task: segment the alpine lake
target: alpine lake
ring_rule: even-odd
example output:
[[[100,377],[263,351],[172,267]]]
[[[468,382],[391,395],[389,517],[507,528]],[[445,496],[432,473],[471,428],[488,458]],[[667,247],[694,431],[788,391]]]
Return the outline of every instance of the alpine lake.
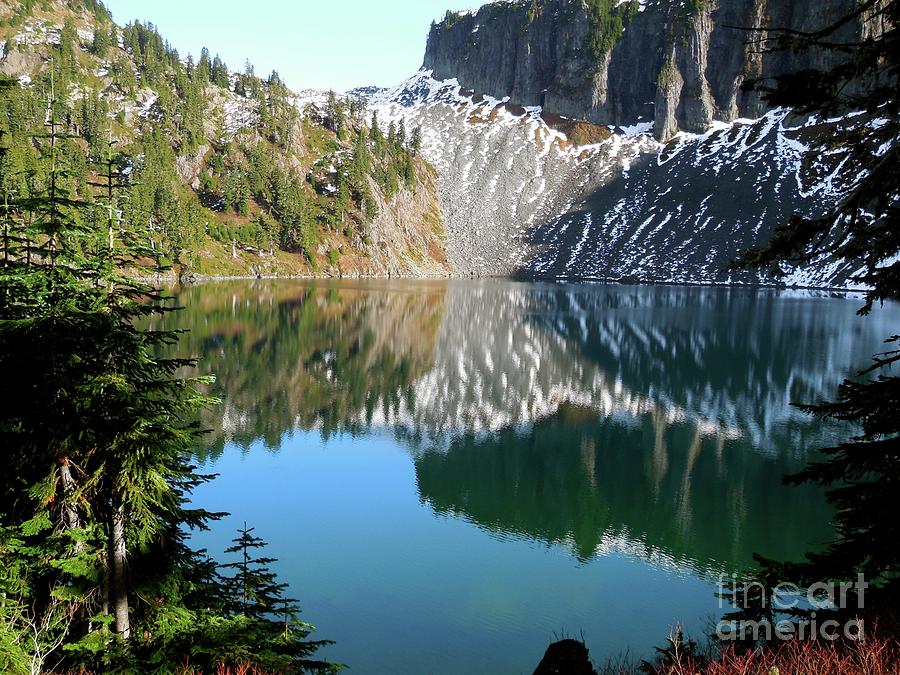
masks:
[[[900,315],[896,305],[878,309],[867,319],[853,316],[863,301],[851,294],[730,288],[475,281],[262,281],[204,283],[174,292],[182,311],[163,318],[166,327],[186,328],[178,354],[199,357],[198,372],[217,377],[209,390],[223,401],[202,415],[208,434],[197,460],[202,472],[219,476],[194,491],[194,505],[232,514],[192,537],[218,559],[244,522],[270,544],[264,553],[317,632],[311,637],[336,641],[316,656],[349,665],[352,673],[532,673],[549,643],[565,636],[585,640],[596,665],[618,657],[650,658],[676,624],[695,636],[707,635],[724,612],[716,595],[720,577],[752,568],[754,552],[776,559],[798,559],[832,537],[829,508],[820,488],[783,486],[782,478],[816,457],[816,449],[850,435],[853,430],[816,420],[790,405],[832,398],[841,380],[870,362]]]

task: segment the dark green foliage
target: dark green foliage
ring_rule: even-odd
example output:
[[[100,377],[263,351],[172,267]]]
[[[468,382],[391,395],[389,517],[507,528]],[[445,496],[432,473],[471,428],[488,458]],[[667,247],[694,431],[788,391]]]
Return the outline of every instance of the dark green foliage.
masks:
[[[455,25],[462,20],[465,15],[462,13],[448,10],[445,14],[442,24],[444,28],[449,30]]]
[[[325,125],[337,136],[339,140],[344,140],[347,111],[345,102],[338,99],[334,91],[330,91],[328,95],[325,111]]]
[[[128,197],[124,203],[124,214],[128,222],[144,228],[148,253],[157,261],[181,262],[182,254],[198,245],[203,234],[189,216],[196,213],[196,197],[190,192],[181,189],[175,170],[175,156],[170,144],[160,131],[155,131],[142,142],[144,156],[133,169],[135,180],[128,190]]]
[[[228,579],[231,597],[235,599],[234,611],[251,617],[264,618],[296,612],[296,600],[284,597],[287,585],[277,583],[275,574],[271,572],[268,566],[277,561],[271,558],[253,557],[258,549],[263,549],[267,544],[261,539],[253,535],[255,528],[248,528],[245,522],[243,529],[238,530],[238,537],[233,540],[234,545],[225,550],[225,554],[239,554],[239,561],[221,565],[221,569],[234,571]]]
[[[526,22],[525,28],[536,20],[543,12],[543,7],[539,4],[537,0],[532,0],[527,9],[526,14]]]
[[[225,64],[217,54],[212,61],[210,73],[210,81],[214,84],[224,89],[230,89],[229,71]]]
[[[705,0],[688,0],[687,6],[689,11],[692,16],[696,16],[702,12],[705,6]]]
[[[616,0],[587,0],[586,9],[591,25],[587,46],[593,57],[595,63],[599,63],[613,48],[620,38],[624,30],[637,13],[639,6],[637,0],[630,0],[621,4]]]
[[[111,20],[111,16],[105,4],[100,0],[68,0],[68,6],[75,11],[86,11],[93,15],[100,23]],[[29,0],[26,4],[33,4],[33,0]]]
[[[108,105],[105,99],[101,99],[96,90],[86,95],[75,105],[75,114],[82,134],[88,145],[88,153],[90,158],[97,161],[103,157],[109,137],[108,114]]]
[[[142,85],[153,87],[163,82],[168,67],[177,67],[178,61],[178,54],[162,38],[152,23],[143,24],[138,21],[125,26],[123,30],[123,40],[126,52],[132,57],[137,65],[142,78]]]
[[[6,672],[27,672],[35,667],[69,671],[169,672],[187,661],[206,670],[228,657],[276,670],[333,667],[302,660],[322,644],[304,641],[312,628],[293,619],[289,626],[251,612],[234,612],[239,600],[208,558],[186,545],[187,532],[218,516],[187,506],[190,490],[209,478],[198,473],[190,460],[201,433],[195,418],[200,408],[213,402],[198,390],[208,379],[186,379],[178,374],[193,362],[161,355],[177,345],[178,333],[152,328],[170,309],[158,291],[131,278],[130,273],[156,271],[160,248],[174,217],[161,215],[179,199],[165,171],[171,148],[161,139],[150,139],[145,159],[134,175],[131,160],[107,149],[88,182],[81,140],[63,132],[53,116],[47,132],[10,131],[26,123],[18,106],[5,104],[0,154],[3,237],[0,241],[0,349],[0,441],[6,454],[6,468],[0,481],[0,619],[5,627],[0,642],[0,667]],[[140,210],[140,219],[119,219],[123,208]],[[9,142],[16,133],[30,139],[28,144]],[[281,593],[269,572],[269,594]],[[17,92],[5,82],[3,98]]]
[[[848,160],[867,169],[853,190],[820,218],[795,217],[778,229],[767,247],[746,253],[735,265],[743,267],[768,266],[777,274],[784,273],[785,264],[800,265],[821,258],[858,265],[862,270],[857,280],[869,287],[861,314],[866,314],[883,301],[900,299],[900,223],[897,198],[900,193],[900,148],[895,141],[900,135],[900,2],[867,0],[850,14],[815,32],[773,31],[767,44],[770,49],[799,51],[822,49],[846,54],[846,61],[827,72],[812,70],[788,74],[773,82],[748,84],[762,88],[770,102],[828,116],[852,110],[864,110],[881,121],[862,135],[838,130],[829,142],[848,149]],[[776,569],[784,578],[806,582],[823,579],[852,580],[861,571],[876,588],[866,599],[866,611],[892,615],[900,577],[898,492],[900,475],[900,379],[889,367],[900,362],[899,335],[888,338],[889,351],[875,357],[871,367],[841,385],[835,402],[802,406],[812,414],[853,423],[860,430],[857,436],[823,451],[826,459],[787,479],[792,483],[813,482],[830,488],[829,499],[835,505],[838,538],[823,554],[811,555],[805,564],[783,566],[764,560],[763,574]],[[839,31],[860,18],[882,27],[884,32],[859,42],[848,42]]]
[[[114,29],[105,21],[98,21],[95,27],[94,35],[90,50],[92,54],[102,59],[106,57],[110,48],[116,44]]]
[[[201,55],[196,70],[196,80],[202,85],[210,82],[211,72],[211,64],[210,55],[208,50],[205,46],[201,51]]]
[[[6,579],[18,607],[9,618],[13,630],[30,631],[29,624],[45,625],[31,648],[42,653],[42,661],[66,642],[72,655],[107,647],[115,651],[108,610],[122,577],[112,573],[110,529],[115,518],[124,526],[124,544],[132,553],[132,568],[140,569],[141,552],[163,540],[176,552],[183,536],[180,525],[201,525],[206,514],[185,510],[185,491],[198,480],[186,458],[196,430],[188,419],[204,400],[190,382],[174,376],[185,361],[152,358],[154,347],[174,341],[174,334],[139,330],[135,320],[162,310],[143,300],[154,292],[121,276],[122,267],[136,263],[140,250],[114,220],[114,203],[103,219],[103,207],[77,185],[77,172],[63,148],[68,140],[52,122],[49,134],[37,136],[45,175],[43,189],[13,201],[5,199],[9,235],[4,240],[0,310],[0,331],[4,343],[0,364],[7,376],[0,386],[3,413],[0,429],[10,472],[0,488],[0,513],[3,519],[3,567],[18,569],[15,577]]]
[[[57,57],[61,66],[66,69],[67,74],[71,77],[74,72],[76,65],[76,50],[78,43],[78,37],[76,28],[73,20],[69,17],[65,22],[60,33],[60,41],[57,47]]]
[[[416,180],[414,155],[419,151],[406,142],[406,131],[403,121],[397,126],[393,121],[389,124],[387,137],[383,135],[376,115],[372,116],[370,134],[371,143],[374,149],[373,176],[375,182],[388,199],[394,196],[401,187],[412,188]],[[421,129],[418,133],[418,145],[421,146]]]
[[[378,121],[377,113],[373,113],[371,121],[369,136],[374,146],[376,154],[380,155],[383,154],[384,148],[384,142],[385,140]]]
[[[110,72],[113,82],[116,87],[128,95],[133,96],[137,87],[137,80],[135,70],[127,60],[123,59],[115,59],[111,65]]]
[[[225,646],[223,655],[229,663],[250,662],[262,669],[282,671],[286,669],[296,670],[337,671],[339,667],[321,662],[307,660],[318,648],[331,643],[327,641],[305,642],[313,627],[299,620],[299,606],[296,600],[283,595],[288,586],[278,582],[276,574],[271,571],[269,566],[278,560],[258,555],[268,544],[253,534],[255,528],[248,528],[245,524],[233,541],[234,545],[226,549],[225,554],[237,554],[239,560],[218,566],[227,573],[221,579],[227,600],[226,611],[236,624],[244,638],[231,646]]]

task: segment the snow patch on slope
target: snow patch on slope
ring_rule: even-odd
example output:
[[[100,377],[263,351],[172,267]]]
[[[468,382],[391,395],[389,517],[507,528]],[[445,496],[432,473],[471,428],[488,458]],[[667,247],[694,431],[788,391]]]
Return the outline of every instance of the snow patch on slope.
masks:
[[[829,120],[794,116],[786,109],[774,109],[756,120],[742,119],[730,123],[716,122],[703,134],[681,133],[664,145],[649,136],[653,126],[646,122],[611,129],[611,136],[596,144],[577,146],[543,119],[543,110],[464,90],[456,80],[438,81],[425,69],[394,88],[365,92],[371,106],[382,119],[422,127],[424,155],[438,170],[449,257],[457,274],[481,276],[518,274],[552,277],[716,284],[775,283],[767,272],[730,271],[725,267],[744,250],[762,245],[794,212],[815,217],[849,190],[864,173],[850,164],[846,149],[821,147],[834,128],[856,125],[877,128],[878,118],[856,112]],[[793,270],[783,282],[798,286],[859,288],[852,280],[857,270],[822,259],[804,270]],[[883,144],[872,153],[885,153],[891,144]]]

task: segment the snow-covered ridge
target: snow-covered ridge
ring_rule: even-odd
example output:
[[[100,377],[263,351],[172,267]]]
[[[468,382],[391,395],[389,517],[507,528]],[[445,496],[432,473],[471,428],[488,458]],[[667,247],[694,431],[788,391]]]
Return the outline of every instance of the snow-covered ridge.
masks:
[[[449,258],[458,274],[482,276],[519,274],[561,278],[612,279],[719,284],[772,283],[766,272],[724,272],[725,266],[743,250],[763,244],[776,226],[797,212],[815,216],[849,190],[861,174],[859,167],[849,165],[845,148],[819,148],[836,127],[879,124],[877,119],[855,113],[838,119],[797,118],[785,110],[773,110],[759,118],[715,123],[703,134],[681,133],[664,145],[651,138],[652,124],[643,122],[611,129],[609,137],[595,144],[578,146],[544,120],[541,108],[513,106],[509,101],[467,91],[455,80],[435,80],[431,71],[423,70],[396,87],[366,93],[371,107],[385,120],[423,127],[423,154],[438,168]],[[787,285],[813,287],[851,287],[855,270],[824,260],[788,275]]]

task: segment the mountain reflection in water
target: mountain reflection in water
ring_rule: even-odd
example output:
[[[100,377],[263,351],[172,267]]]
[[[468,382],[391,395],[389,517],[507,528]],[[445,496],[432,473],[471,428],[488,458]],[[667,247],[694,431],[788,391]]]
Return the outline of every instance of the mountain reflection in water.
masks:
[[[177,297],[187,309],[173,320],[189,330],[181,348],[202,356],[201,370],[214,373],[223,405],[207,413],[204,423],[214,430],[208,453],[214,458],[230,443],[246,448],[259,438],[274,452],[293,430],[320,430],[323,435],[389,433],[412,453],[421,501],[440,513],[464,519],[498,535],[511,534],[565,546],[582,561],[613,549],[711,574],[748,565],[753,552],[792,558],[829,537],[826,506],[818,490],[783,488],[780,476],[801,467],[814,447],[828,440],[836,429],[807,418],[788,404],[830,396],[851,365],[864,363],[884,333],[878,319],[853,321],[853,300],[836,302],[822,294],[698,288],[597,286],[499,283],[364,283],[234,282],[189,288]]]

